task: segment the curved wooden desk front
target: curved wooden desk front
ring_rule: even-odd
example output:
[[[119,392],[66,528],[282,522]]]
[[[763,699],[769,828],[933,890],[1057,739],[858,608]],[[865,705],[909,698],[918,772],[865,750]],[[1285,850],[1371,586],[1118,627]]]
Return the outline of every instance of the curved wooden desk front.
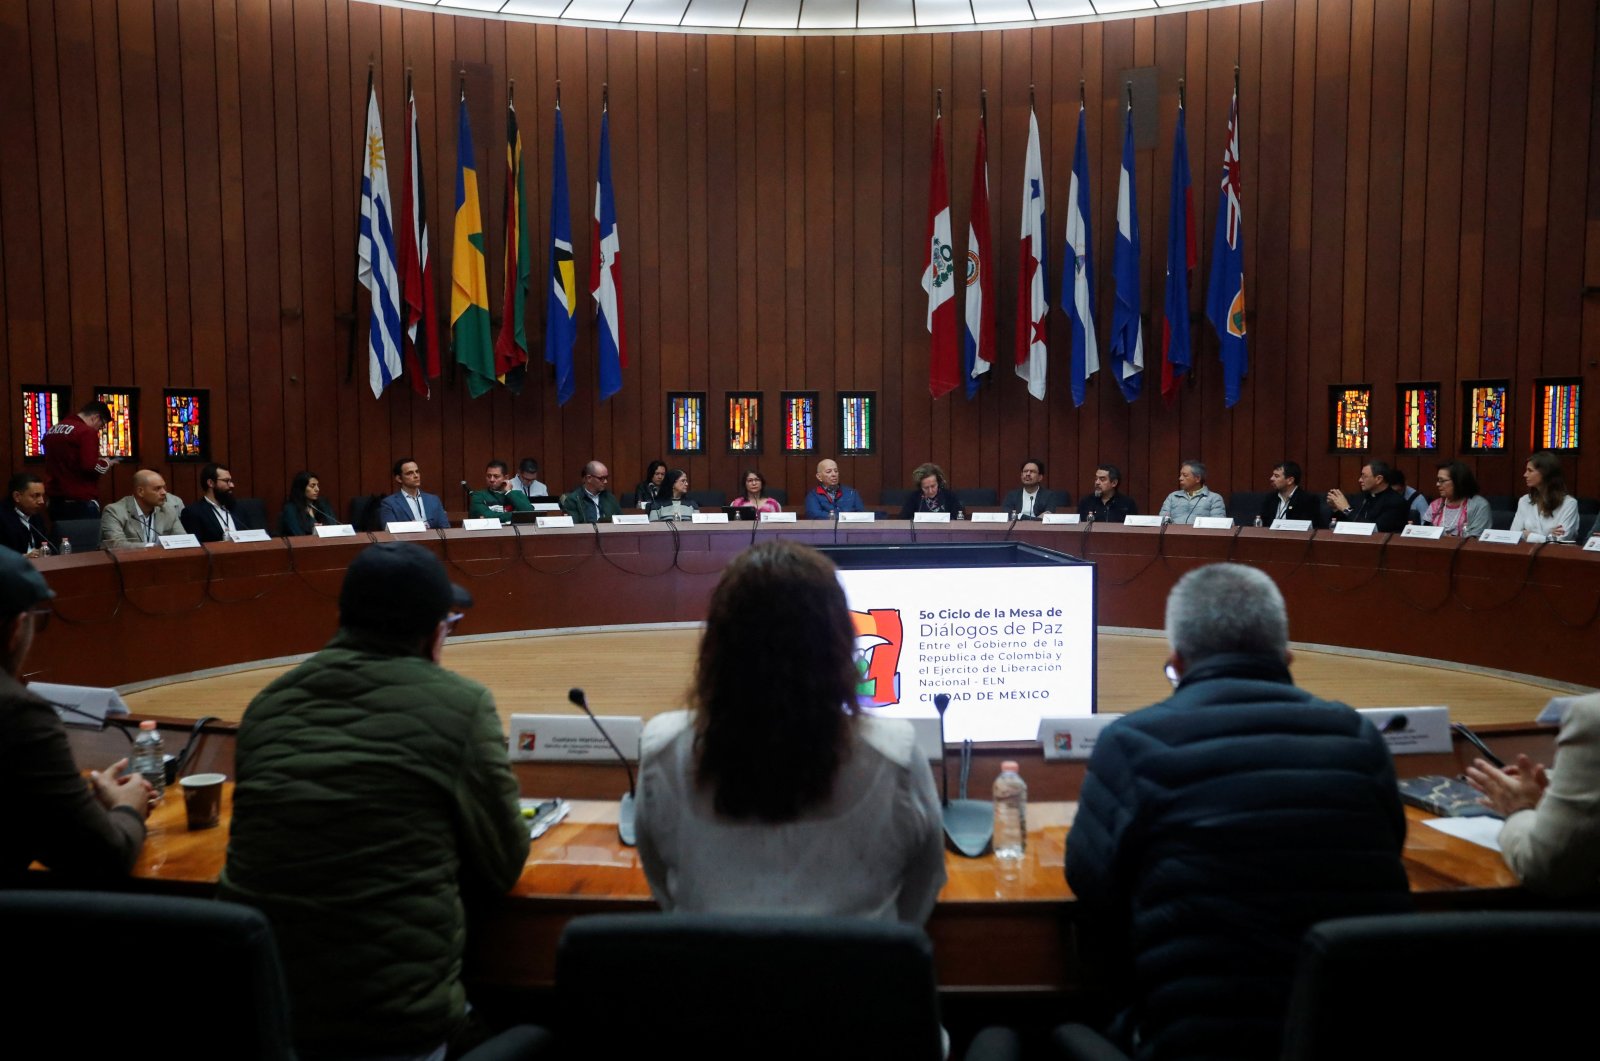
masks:
[[[1294,640],[1430,657],[1599,686],[1600,554],[1566,546],[1501,545],[1244,529],[1229,532],[1094,525],[1062,526],[957,523],[935,528],[883,520],[876,524],[772,524],[607,526],[544,530],[452,531],[407,536],[439,554],[478,602],[458,631],[463,634],[617,624],[700,621],[722,567],[754,540],[777,535],[813,543],[890,544],[999,540],[1007,536],[1093,560],[1098,566],[1098,622],[1105,626],[1161,628],[1166,595],[1178,576],[1204,563],[1231,559],[1256,565],[1273,577],[1286,596]],[[116,685],[316,650],[336,628],[338,591],[345,566],[377,535],[338,539],[296,539],[210,546],[207,550],[100,552],[42,559],[38,564],[56,591],[56,622],[37,639],[29,663],[39,681]]]

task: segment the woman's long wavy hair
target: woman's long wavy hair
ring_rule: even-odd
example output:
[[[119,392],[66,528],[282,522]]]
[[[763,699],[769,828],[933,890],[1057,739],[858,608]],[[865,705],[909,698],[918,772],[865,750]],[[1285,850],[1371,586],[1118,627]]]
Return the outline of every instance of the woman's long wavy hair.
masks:
[[[724,816],[773,823],[791,821],[827,798],[849,745],[851,727],[858,710],[854,626],[833,564],[814,549],[778,539],[749,548],[728,566],[714,593],[699,652],[690,702],[696,713],[696,781],[711,790],[716,811]]]
[[[1528,489],[1528,497],[1541,514],[1548,518],[1552,516],[1565,500],[1567,495],[1560,458],[1552,451],[1542,450],[1533,454],[1528,461],[1541,475],[1540,485]]]
[[[301,471],[296,473],[292,480],[288,498],[288,503],[299,513],[304,513],[308,506],[306,490],[311,480],[316,479],[320,482],[320,478],[314,471]]]

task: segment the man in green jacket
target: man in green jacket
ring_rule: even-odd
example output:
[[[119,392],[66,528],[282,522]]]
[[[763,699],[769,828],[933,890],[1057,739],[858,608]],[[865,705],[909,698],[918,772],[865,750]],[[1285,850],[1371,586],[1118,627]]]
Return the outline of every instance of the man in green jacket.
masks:
[[[508,482],[509,466],[505,461],[493,460],[486,466],[486,488],[469,493],[469,517],[476,518],[497,517],[502,524],[510,522],[512,511],[532,512],[534,507],[525,494],[518,490],[511,490]]]
[[[231,835],[218,895],[260,908],[273,924],[291,997],[295,1040],[300,1056],[426,1056],[447,1044],[456,1049],[474,1038],[461,976],[466,921],[464,897],[504,893],[516,883],[526,861],[529,839],[493,698],[486,689],[439,666],[441,644],[471,597],[450,582],[437,558],[415,543],[369,545],[348,568],[340,595],[340,629],[323,650],[264,689],[250,704],[239,728]]]
[[[608,520],[621,512],[620,504],[609,488],[610,479],[608,467],[598,461],[590,461],[584,466],[582,482],[579,486],[562,497],[560,503],[564,512],[572,517],[575,523],[596,523]]]

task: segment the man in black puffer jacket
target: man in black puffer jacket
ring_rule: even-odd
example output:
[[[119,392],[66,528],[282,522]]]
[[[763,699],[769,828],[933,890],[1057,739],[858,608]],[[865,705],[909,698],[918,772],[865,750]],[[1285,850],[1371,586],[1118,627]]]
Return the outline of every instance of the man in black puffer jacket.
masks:
[[[1327,918],[1405,911],[1411,904],[1400,856],[1406,828],[1390,753],[1374,726],[1347,706],[1317,699],[1293,686],[1284,599],[1267,575],[1237,564],[1217,564],[1190,572],[1174,587],[1165,612],[1173,697],[1108,726],[1092,753],[1066,852],[1066,877],[1079,902],[1079,928],[1119,960],[1107,973],[1121,1011],[1111,1032],[1141,1059],[1278,1057],[1297,945],[1309,926]]]

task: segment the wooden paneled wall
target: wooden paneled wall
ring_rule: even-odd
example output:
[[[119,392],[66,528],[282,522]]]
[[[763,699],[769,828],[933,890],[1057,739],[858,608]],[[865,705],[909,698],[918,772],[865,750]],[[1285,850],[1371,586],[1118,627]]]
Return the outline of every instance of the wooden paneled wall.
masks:
[[[143,393],[142,453],[188,498],[196,471],[160,463],[162,387],[208,387],[216,409],[212,449],[231,464],[244,492],[279,499],[295,469],[315,468],[336,498],[386,487],[393,457],[414,454],[451,508],[488,458],[538,455],[553,486],[569,486],[584,459],[603,457],[624,491],[664,448],[666,391],[709,391],[709,437],[721,443],[723,392],[760,389],[770,401],[760,467],[794,494],[810,483],[812,459],[780,456],[779,390],[877,390],[883,403],[880,453],[844,461],[845,476],[872,499],[931,457],[960,485],[1010,486],[1025,455],[1045,457],[1053,484],[1080,493],[1100,459],[1121,464],[1129,490],[1147,503],[1170,489],[1181,457],[1203,457],[1219,489],[1262,489],[1273,461],[1298,457],[1312,486],[1353,485],[1360,460],[1329,453],[1328,385],[1361,381],[1375,386],[1375,453],[1389,456],[1398,380],[1441,381],[1446,457],[1454,450],[1462,379],[1506,376],[1516,388],[1512,452],[1472,459],[1487,492],[1518,490],[1536,377],[1583,376],[1587,448],[1600,444],[1600,44],[1594,0],[1296,0],[1031,31],[848,37],[744,37],[556,28],[329,0],[20,0],[0,6],[0,287],[4,301],[1,454],[20,465],[20,384],[137,385]],[[390,157],[399,158],[405,71],[414,68],[423,132],[438,309],[448,319],[458,76],[465,71],[484,197],[492,289],[501,285],[504,97],[513,79],[527,155],[536,265],[530,315],[542,340],[553,107],[561,80],[580,289],[584,289],[602,86],[608,86],[631,361],[619,396],[596,402],[593,300],[581,296],[577,396],[559,408],[538,345],[527,392],[472,400],[448,368],[429,401],[400,386],[374,401],[361,363],[347,381],[360,151],[369,62],[376,71]],[[1033,401],[1011,371],[1021,175],[1030,92],[1036,97],[1046,163],[1053,303],[1059,301],[1061,241],[1081,78],[1088,98],[1100,334],[1109,329],[1123,70],[1157,67],[1159,144],[1137,155],[1149,381],[1130,407],[1102,371],[1081,410],[1069,402],[1066,317],[1052,309],[1049,400]],[[1210,326],[1195,325],[1198,371],[1170,409],[1157,396],[1168,191],[1178,78],[1187,78],[1187,128],[1201,250],[1190,299],[1202,307],[1233,66],[1240,65],[1245,226],[1253,367],[1241,403],[1226,412]],[[1002,365],[977,400],[928,398],[922,271],[934,89],[944,89],[955,239],[964,247],[980,89],[987,89]],[[686,463],[695,486],[733,489],[742,460],[718,446]],[[1569,461],[1578,491],[1600,496],[1600,459]],[[1431,485],[1431,458],[1410,456],[1400,466]],[[118,468],[106,499],[128,491],[131,470]]]

